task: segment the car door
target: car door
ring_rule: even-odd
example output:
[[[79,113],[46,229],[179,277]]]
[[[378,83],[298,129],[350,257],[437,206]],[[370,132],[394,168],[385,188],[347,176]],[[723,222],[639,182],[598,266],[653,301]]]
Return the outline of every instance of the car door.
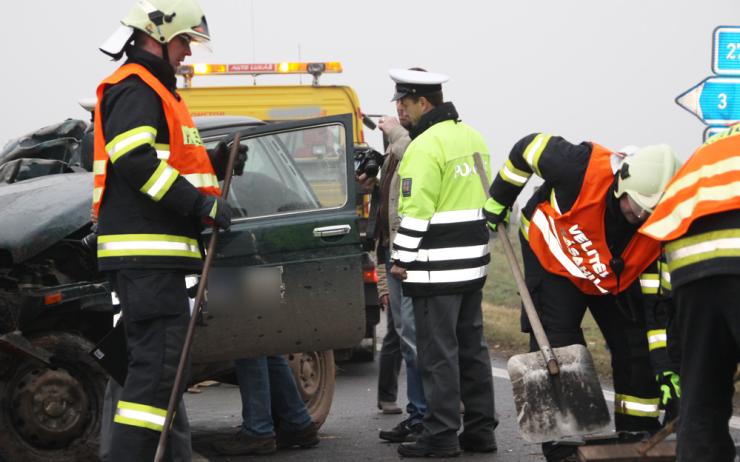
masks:
[[[195,336],[193,363],[218,361],[258,355],[350,347],[358,343],[365,331],[364,301],[358,216],[354,201],[356,185],[352,159],[352,117],[348,114],[309,120],[253,127],[242,132],[241,143],[249,148],[244,174],[233,178],[228,198],[236,213],[229,231],[221,232],[208,283],[208,302]],[[204,142],[208,145],[221,137],[210,137],[204,132]]]

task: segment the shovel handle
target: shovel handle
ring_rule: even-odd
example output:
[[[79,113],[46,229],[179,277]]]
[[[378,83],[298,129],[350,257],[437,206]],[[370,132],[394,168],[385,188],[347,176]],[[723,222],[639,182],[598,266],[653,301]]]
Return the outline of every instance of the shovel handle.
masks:
[[[555,375],[559,374],[559,365],[545,333],[530,294],[527,288],[520,268],[512,247],[508,234],[508,226],[501,222],[498,226],[499,230],[498,235],[501,239],[506,257],[515,280],[528,318],[538,345],[546,363],[548,370],[551,375]],[[474,155],[475,166],[479,176],[486,197],[490,198],[487,174],[480,155],[477,151]]]
[[[650,450],[662,441],[667,437],[674,432],[675,427],[678,425],[679,417],[676,417],[669,422],[659,431],[647,440],[642,443],[638,446],[637,451],[641,457],[645,457]]]
[[[195,328],[205,294],[205,290],[210,268],[215,254],[219,228],[214,222],[212,226],[212,232],[209,242],[208,248],[196,294],[193,311],[190,318],[186,335],[181,352],[173,387],[170,394],[163,430],[160,435],[155,455],[154,462],[161,462],[164,457],[168,436],[174,415],[180,399],[180,390],[194,335]],[[236,133],[228,159],[221,196],[224,200],[228,197],[235,161],[240,141],[240,134]]]

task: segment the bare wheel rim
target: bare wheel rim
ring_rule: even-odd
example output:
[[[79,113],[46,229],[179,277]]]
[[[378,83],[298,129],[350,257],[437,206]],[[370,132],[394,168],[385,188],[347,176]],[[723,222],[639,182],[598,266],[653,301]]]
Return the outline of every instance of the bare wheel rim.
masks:
[[[30,368],[19,374],[12,395],[11,415],[20,436],[33,446],[45,448],[61,448],[83,434],[89,417],[89,403],[82,384],[63,369],[48,369]]]

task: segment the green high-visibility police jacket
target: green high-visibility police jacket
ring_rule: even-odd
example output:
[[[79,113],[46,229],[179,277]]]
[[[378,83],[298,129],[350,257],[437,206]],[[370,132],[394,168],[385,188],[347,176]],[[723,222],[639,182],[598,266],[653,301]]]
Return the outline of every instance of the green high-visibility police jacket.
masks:
[[[480,153],[486,170],[490,173],[488,149],[481,135],[469,126],[456,120],[458,116],[451,103],[445,103],[424,115],[419,123],[423,131],[419,134],[418,124],[416,136],[409,145],[399,168],[401,192],[399,203],[400,227],[394,240],[391,256],[395,264],[406,269],[408,278],[403,281],[403,295],[414,297],[455,294],[479,290],[485,282],[490,257],[488,248],[489,234],[482,211],[486,196],[474,163],[474,153]]]

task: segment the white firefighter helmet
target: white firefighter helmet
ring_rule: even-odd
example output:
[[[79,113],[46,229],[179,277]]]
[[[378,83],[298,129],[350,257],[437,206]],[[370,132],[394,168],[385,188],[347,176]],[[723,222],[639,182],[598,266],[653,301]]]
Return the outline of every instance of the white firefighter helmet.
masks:
[[[627,155],[617,173],[618,181],[614,196],[619,197],[625,194],[629,195],[642,209],[652,212],[659,200],[667,184],[678,170],[680,163],[671,147],[665,144],[649,146],[638,149],[632,155]]]
[[[137,0],[126,16],[121,21],[121,25],[100,47],[101,51],[117,59],[121,56],[126,46],[133,38],[134,30],[140,30],[162,44],[167,44],[175,37],[182,34],[186,34],[193,40],[201,43],[210,41],[210,34],[204,14],[196,0]]]

